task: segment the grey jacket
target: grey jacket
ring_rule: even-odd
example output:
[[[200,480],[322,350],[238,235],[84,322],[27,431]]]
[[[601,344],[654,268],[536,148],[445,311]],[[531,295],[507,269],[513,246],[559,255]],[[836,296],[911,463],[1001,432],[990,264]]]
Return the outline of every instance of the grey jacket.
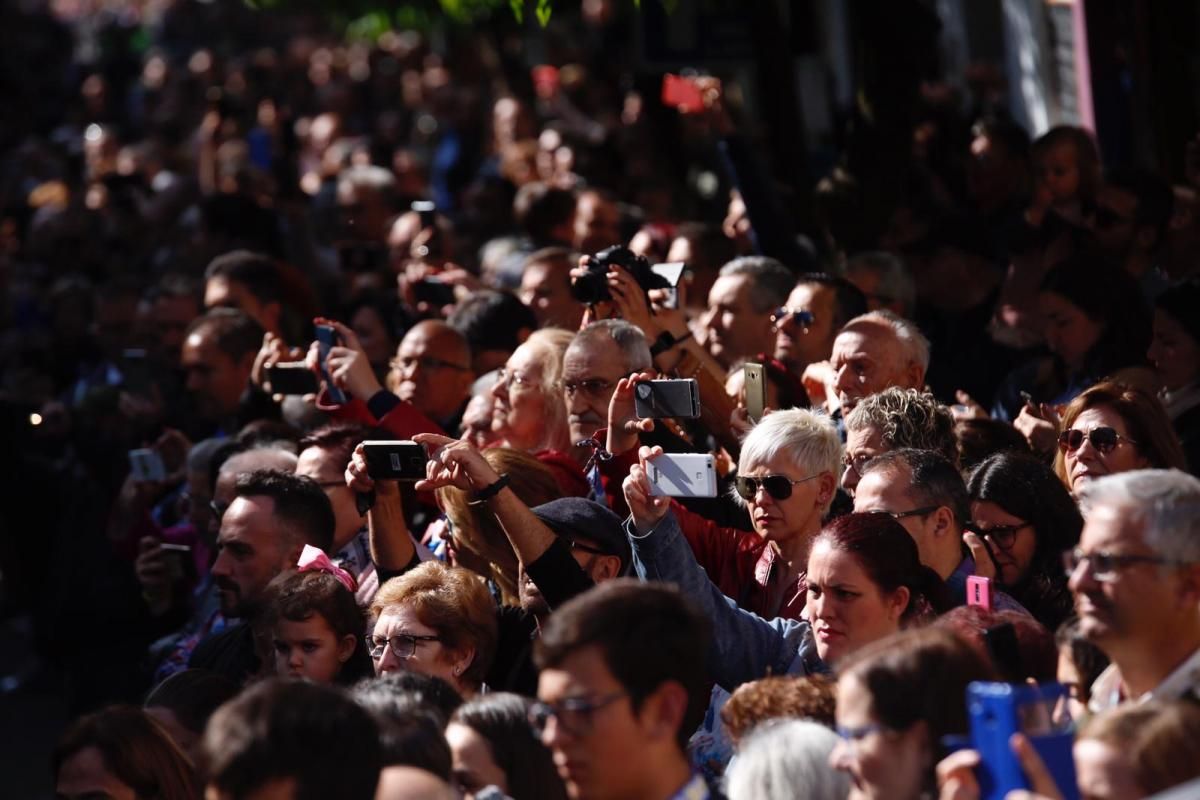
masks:
[[[625,521],[625,530],[632,546],[634,568],[641,579],[675,583],[711,622],[713,636],[709,654],[710,672],[717,684],[731,692],[740,684],[772,675],[793,674],[800,675],[828,671],[817,655],[810,624],[806,622],[779,618],[767,620],[739,607],[713,584],[697,562],[672,512],[668,512],[658,526],[644,536],[637,533],[630,518]]]

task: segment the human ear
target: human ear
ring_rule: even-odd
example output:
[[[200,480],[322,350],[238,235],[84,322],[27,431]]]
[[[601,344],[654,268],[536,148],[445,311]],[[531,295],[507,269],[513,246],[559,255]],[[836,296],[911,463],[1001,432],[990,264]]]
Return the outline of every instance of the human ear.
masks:
[[[614,578],[619,576],[621,567],[621,562],[619,557],[613,556],[597,556],[589,572],[592,579],[596,583]]]
[[[686,689],[677,681],[666,681],[651,694],[643,700],[638,715],[649,734],[659,740],[674,740],[687,712],[688,696]]]
[[[828,473],[823,473],[819,480],[819,488],[816,499],[816,507],[821,510],[832,501],[838,485],[835,475]]]
[[[342,637],[338,643],[336,651],[336,656],[339,663],[345,664],[352,656],[357,645],[358,638],[353,634],[347,634]]]
[[[908,587],[904,586],[899,586],[887,599],[888,605],[889,617],[894,621],[899,621],[907,610],[912,599],[912,594]]]

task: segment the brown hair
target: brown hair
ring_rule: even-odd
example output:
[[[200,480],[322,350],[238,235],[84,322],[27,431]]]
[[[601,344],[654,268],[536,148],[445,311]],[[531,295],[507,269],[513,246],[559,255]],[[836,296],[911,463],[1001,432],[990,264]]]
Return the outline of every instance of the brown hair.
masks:
[[[489,575],[500,588],[502,601],[506,605],[519,605],[517,579],[518,559],[503,529],[494,515],[486,507],[470,505],[472,498],[468,492],[449,486],[436,490],[437,499],[452,526],[454,545],[477,556],[489,564]],[[510,476],[512,492],[528,507],[538,506],[562,495],[553,472],[532,455],[512,448],[494,448],[483,451],[483,456],[496,472]]]
[[[840,671],[840,679],[854,679],[870,694],[872,715],[886,728],[903,732],[919,721],[927,722],[930,746],[936,751],[943,736],[967,734],[968,728],[966,693],[968,683],[994,679],[995,673],[978,652],[958,636],[944,629],[930,627],[904,631],[869,644],[848,656]]]
[[[982,657],[992,662],[997,671],[1009,682],[1021,682],[1031,677],[1041,682],[1051,682],[1055,680],[1058,653],[1053,635],[1041,624],[1028,614],[1012,610],[987,611],[978,606],[957,606],[938,618],[932,625],[955,632],[976,649]],[[1011,625],[1016,638],[1018,663],[1012,664],[997,663],[985,635],[988,630],[1005,624]],[[1012,669],[1020,674],[1009,674]]]
[[[83,717],[72,724],[59,740],[52,757],[53,771],[56,779],[65,762],[82,750],[93,746],[100,752],[106,769],[141,797],[165,800],[193,800],[199,796],[191,763],[162,727],[142,710],[128,706],[112,706]]]
[[[802,676],[772,676],[744,684],[736,689],[721,710],[721,718],[736,748],[745,734],[765,720],[780,718],[810,719],[832,729],[835,722],[835,685],[829,677],[818,674]]]
[[[300,623],[316,615],[323,618],[339,641],[346,635],[353,635],[356,640],[355,650],[338,675],[338,683],[349,684],[372,673],[371,662],[366,647],[364,633],[367,624],[353,593],[334,576],[325,571],[286,571],[272,580],[266,589],[265,612],[254,624],[268,642],[281,619]]]
[[[1031,154],[1036,169],[1036,162],[1057,147],[1069,147],[1074,151],[1077,170],[1079,174],[1079,199],[1085,206],[1093,202],[1099,189],[1101,180],[1100,158],[1096,144],[1091,134],[1084,128],[1074,126],[1062,125],[1050,129],[1032,143]]]
[[[448,650],[459,650],[468,646],[473,646],[476,654],[462,676],[463,684],[478,689],[491,665],[496,650],[498,635],[495,604],[482,578],[462,568],[450,567],[435,561],[425,562],[403,574],[384,583],[377,592],[371,607],[372,617],[379,617],[389,606],[409,606],[423,624],[435,629],[443,644]]]
[[[1121,417],[1138,453],[1149,462],[1151,468],[1188,470],[1183,449],[1163,406],[1158,398],[1138,388],[1106,380],[1091,387],[1072,400],[1062,415],[1060,430],[1069,430],[1080,415],[1086,410],[1103,407],[1111,409]],[[1066,486],[1070,489],[1069,477],[1066,471],[1065,454],[1060,450],[1055,454],[1054,470]]]
[[[1089,739],[1101,742],[1124,754],[1132,768],[1137,786],[1148,796],[1200,777],[1200,708],[1188,700],[1171,702],[1153,701],[1134,705],[1127,704],[1091,718],[1080,730],[1077,740]]]

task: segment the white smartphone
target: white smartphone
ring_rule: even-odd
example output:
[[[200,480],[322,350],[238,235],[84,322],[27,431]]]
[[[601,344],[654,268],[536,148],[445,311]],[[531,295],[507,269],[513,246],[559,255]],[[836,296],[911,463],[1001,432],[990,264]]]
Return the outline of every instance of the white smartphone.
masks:
[[[166,480],[166,470],[161,457],[157,451],[149,448],[131,450],[128,454],[131,466],[131,473],[137,481],[151,481],[160,482]]]
[[[661,454],[647,464],[648,476],[653,488],[651,493],[655,496],[688,497],[715,497],[717,493],[717,479],[714,459],[711,454],[687,453]]]

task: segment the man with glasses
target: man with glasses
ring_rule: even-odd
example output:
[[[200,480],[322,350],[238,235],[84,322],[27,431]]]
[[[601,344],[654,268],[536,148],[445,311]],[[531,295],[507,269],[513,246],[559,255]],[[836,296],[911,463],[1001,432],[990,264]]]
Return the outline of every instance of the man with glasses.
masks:
[[[881,512],[889,514],[907,530],[917,545],[921,562],[932,569],[945,581],[952,598],[959,604],[966,604],[966,579],[975,574],[975,559],[964,551],[964,533],[970,521],[970,504],[968,491],[960,473],[949,460],[935,452],[906,448],[878,455],[864,464],[854,499],[854,512]],[[1013,610],[1029,613],[1018,602],[1003,592],[993,591],[993,607],[997,610]],[[969,539],[973,546],[987,547],[977,535]]]
[[[699,722],[708,698],[705,656],[710,636],[708,622],[673,588],[627,580],[607,582],[562,606],[548,622],[534,650],[539,669],[538,700],[529,714],[545,745],[553,751],[556,765],[571,797],[581,800],[637,797],[645,800],[702,799],[717,796],[691,768],[685,750],[688,737]]]
[[[771,319],[775,334],[774,357],[782,362],[796,375],[801,375],[808,364],[826,361],[830,358],[834,340],[838,332],[847,322],[867,311],[866,299],[861,291],[847,280],[822,273],[812,273],[801,276],[789,295],[785,304],[773,313]]]
[[[1127,701],[1200,699],[1200,480],[1176,470],[1136,470],[1098,479],[1082,488],[1080,500],[1086,522],[1077,548],[1064,556],[1083,636],[1105,652],[1112,662],[1092,686],[1091,710],[1100,711]]]
[[[846,444],[841,485],[852,497],[869,460],[894,449],[909,448],[938,452],[956,466],[958,461],[957,442],[954,419],[949,410],[930,395],[915,389],[903,389],[894,387],[864,398],[845,418]]]

